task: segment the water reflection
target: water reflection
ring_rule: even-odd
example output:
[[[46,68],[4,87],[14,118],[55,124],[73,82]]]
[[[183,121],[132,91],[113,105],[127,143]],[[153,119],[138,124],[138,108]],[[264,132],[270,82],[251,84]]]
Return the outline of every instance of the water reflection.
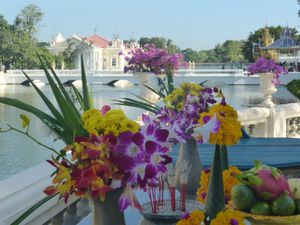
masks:
[[[47,159],[50,155],[49,151],[39,146],[24,136],[15,132],[8,133],[0,134],[0,180],[40,163]],[[126,97],[132,97],[133,95],[138,93],[138,87],[134,87],[126,89],[120,89],[102,85],[91,85],[91,90],[93,94],[95,106],[99,108],[105,104],[111,104],[114,99],[118,99]],[[239,109],[243,108],[248,104],[251,99],[261,97],[258,86],[224,86],[222,89],[226,97],[228,103]],[[48,110],[44,104],[32,87],[25,87],[18,85],[2,85],[0,88],[0,95],[8,97],[15,98],[37,107],[44,111]],[[46,132],[43,124],[37,119],[31,115],[29,115],[31,119],[30,133],[37,138],[50,147],[59,149],[63,147],[63,143],[58,141],[54,143],[52,137],[48,138],[50,134]],[[0,116],[1,128],[7,123],[19,128],[21,127],[21,121],[19,116],[22,111],[5,105],[0,105]],[[129,118],[134,119],[141,115],[142,111],[134,108],[114,105],[113,108],[121,108],[125,110]],[[294,98],[284,87],[279,87],[278,92],[274,95],[279,97]],[[54,103],[54,98],[50,93],[50,89],[49,84],[40,88]]]

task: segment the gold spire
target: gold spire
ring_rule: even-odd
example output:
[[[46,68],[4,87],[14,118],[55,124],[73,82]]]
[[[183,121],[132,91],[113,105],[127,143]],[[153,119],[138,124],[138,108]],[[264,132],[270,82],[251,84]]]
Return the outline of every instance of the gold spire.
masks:
[[[266,25],[264,29],[263,36],[263,40],[262,47],[266,47],[272,45],[274,41],[270,33],[269,29]],[[262,50],[260,55],[266,58],[272,58],[274,60],[278,60],[278,54],[276,50]]]

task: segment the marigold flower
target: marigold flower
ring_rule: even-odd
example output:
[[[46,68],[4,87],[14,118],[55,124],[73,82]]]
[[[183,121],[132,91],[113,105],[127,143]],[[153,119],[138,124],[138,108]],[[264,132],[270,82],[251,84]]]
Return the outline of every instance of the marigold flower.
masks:
[[[210,138],[210,143],[214,144],[225,145],[227,146],[236,144],[242,136],[241,124],[238,120],[237,113],[235,109],[229,105],[217,104],[215,105],[214,105],[210,108],[209,112],[205,112],[200,115],[199,123],[204,124],[207,119],[211,117],[215,114],[217,115],[217,119],[221,122],[221,125],[218,132],[214,133],[211,133]]]
[[[216,218],[211,221],[210,225],[246,225],[246,223],[244,221],[244,217],[240,212],[233,210],[228,209],[225,211],[219,212],[216,217]]]
[[[184,218],[179,221],[176,225],[201,225],[203,224],[205,219],[205,215],[203,211],[197,210],[194,211],[190,214],[189,214],[187,218]]]
[[[24,114],[20,114],[20,118],[22,119],[22,127],[25,128],[29,126],[30,124],[30,120],[28,116]]]
[[[234,175],[243,173],[235,166],[231,166],[230,165],[229,170],[225,170],[224,169],[223,174],[224,187],[225,197],[228,202],[231,198],[231,190],[236,184],[240,183],[239,181]],[[210,176],[210,170],[207,169],[203,171],[202,172],[200,180],[200,187],[197,191],[197,200],[202,203],[205,203],[207,194],[208,192]]]

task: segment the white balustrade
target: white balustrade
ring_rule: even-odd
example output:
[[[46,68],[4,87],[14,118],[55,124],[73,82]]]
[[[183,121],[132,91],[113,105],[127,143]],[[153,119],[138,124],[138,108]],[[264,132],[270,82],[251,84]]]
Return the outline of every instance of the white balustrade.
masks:
[[[246,129],[250,136],[257,137],[289,137],[300,138],[300,103],[290,103],[288,104],[277,105],[271,108],[257,107],[249,108],[238,111],[239,120]]]
[[[43,193],[44,188],[51,184],[50,176],[53,171],[53,168],[45,162],[22,172],[6,179],[0,181],[0,224],[9,225],[24,212],[41,199],[45,197]],[[45,204],[39,208],[21,223],[23,225],[41,225],[48,221],[78,199],[77,197],[71,196],[68,201],[68,205],[66,205],[62,199],[60,200],[56,197],[50,200]]]

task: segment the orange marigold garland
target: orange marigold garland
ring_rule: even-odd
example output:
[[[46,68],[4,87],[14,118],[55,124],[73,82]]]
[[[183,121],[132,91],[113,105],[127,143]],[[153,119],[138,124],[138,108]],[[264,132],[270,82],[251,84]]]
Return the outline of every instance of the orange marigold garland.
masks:
[[[247,225],[244,221],[244,215],[239,212],[231,209],[227,209],[227,210],[219,212],[216,217],[216,218],[211,221],[209,225]],[[176,225],[204,225],[206,224],[205,215],[204,211],[196,210],[191,213],[186,213],[180,221],[178,221]]]
[[[176,225],[200,225],[204,224],[205,218],[205,214],[204,212],[199,210],[196,210],[191,213],[186,213],[183,217]]]
[[[234,108],[227,104],[217,104],[212,106],[209,110],[209,112],[203,112],[200,117],[199,122],[201,124],[205,124],[206,118],[208,117],[212,117],[215,115],[217,116],[217,120],[219,120],[221,125],[218,132],[210,134],[210,143],[214,144],[230,146],[236,144],[242,136],[241,124],[238,120],[237,112]]]
[[[241,172],[238,168],[234,166],[230,166],[229,169],[230,170],[224,170],[223,173],[224,188],[225,196],[226,201],[229,201],[231,198],[231,190],[233,186],[241,182],[233,175],[240,174],[241,174]],[[202,171],[200,183],[201,187],[198,189],[197,194],[197,200],[201,202],[201,203],[205,203],[207,195],[209,184],[210,175],[210,171],[211,170],[207,169],[203,171]]]
[[[234,210],[228,209],[229,210],[222,211],[218,213],[216,218],[211,221],[210,225],[246,225],[246,223],[244,221],[244,216],[239,212]]]

